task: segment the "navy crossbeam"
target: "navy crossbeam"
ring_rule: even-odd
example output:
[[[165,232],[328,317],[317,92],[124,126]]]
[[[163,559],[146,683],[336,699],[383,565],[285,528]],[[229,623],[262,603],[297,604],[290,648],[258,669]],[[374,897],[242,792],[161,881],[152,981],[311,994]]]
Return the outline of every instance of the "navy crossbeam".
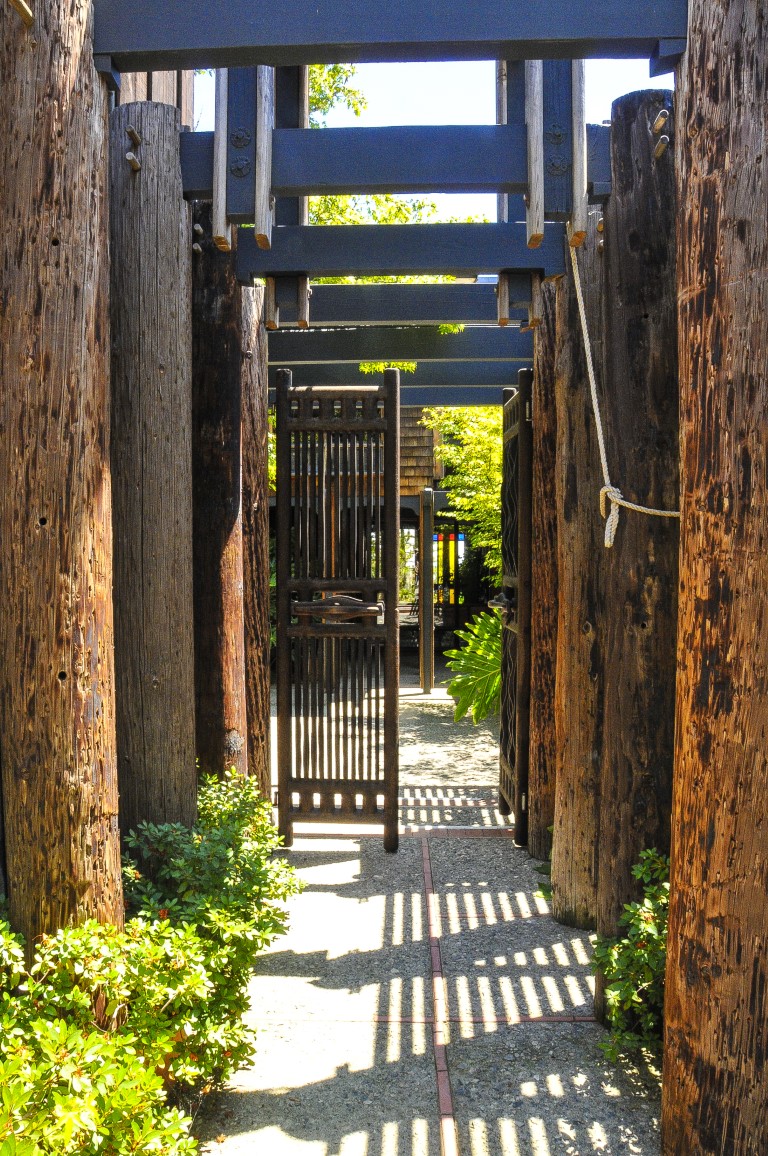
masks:
[[[386,284],[312,285],[309,327],[464,324],[494,324],[497,319],[496,285],[492,284],[470,284],[454,282],[439,284]],[[295,278],[281,277],[276,279],[276,296],[280,317],[280,326],[297,325],[297,282]],[[531,299],[531,279],[529,274],[523,273],[510,277],[510,300],[514,319],[526,320]]]
[[[509,224],[440,224],[280,227],[273,230],[271,250],[258,249],[252,229],[239,229],[237,256],[237,273],[240,283],[249,284],[256,278],[288,274],[305,275],[310,277],[432,275],[473,276],[501,271],[520,272],[539,272],[546,276],[561,274],[565,267],[565,228],[559,224],[547,225],[544,242],[536,249],[527,248],[525,223],[516,222]]]
[[[685,41],[687,33],[687,0],[620,0],[596,9],[593,0],[540,0],[524,7],[495,0],[412,0],[381,4],[380,0],[294,0],[289,4],[244,3],[240,0],[128,0],[95,0],[95,52],[122,72],[155,71],[262,64],[289,65],[335,62],[461,60],[578,59],[588,57],[670,58],[670,48],[659,48],[659,42]]]
[[[322,129],[277,129],[273,134],[272,192],[277,196],[400,193],[469,192],[496,192],[525,193],[527,186],[526,139],[524,124],[465,126],[423,126]]]
[[[401,389],[428,389],[435,392],[434,405],[440,404],[437,395],[441,389],[475,387],[502,389],[516,385],[518,370],[533,365],[533,359],[532,355],[505,362],[417,362],[413,372],[401,371]],[[349,386],[376,383],[382,377],[363,373],[356,364],[342,363],[321,363],[313,365],[299,365],[292,368],[292,384],[306,386]],[[270,389],[275,387],[278,369],[283,367],[272,364],[269,368]]]
[[[293,330],[270,332],[268,340],[269,363],[288,368],[324,363],[348,364],[388,361],[413,362],[507,362],[520,359],[529,361],[533,352],[532,334],[515,327],[500,328],[495,326],[472,326],[459,333],[441,333],[438,327],[375,328],[371,327],[323,330]]]

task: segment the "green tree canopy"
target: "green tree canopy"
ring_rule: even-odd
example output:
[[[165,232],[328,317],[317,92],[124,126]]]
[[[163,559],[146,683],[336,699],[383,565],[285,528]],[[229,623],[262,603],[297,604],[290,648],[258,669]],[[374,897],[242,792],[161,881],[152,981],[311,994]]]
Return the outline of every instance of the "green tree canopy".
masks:
[[[444,486],[450,497],[451,509],[465,526],[470,546],[483,552],[486,566],[490,574],[501,584],[501,495],[503,446],[502,435],[502,406],[473,406],[469,407],[431,408],[425,410],[422,424],[439,432],[442,438],[435,452],[446,467]]]

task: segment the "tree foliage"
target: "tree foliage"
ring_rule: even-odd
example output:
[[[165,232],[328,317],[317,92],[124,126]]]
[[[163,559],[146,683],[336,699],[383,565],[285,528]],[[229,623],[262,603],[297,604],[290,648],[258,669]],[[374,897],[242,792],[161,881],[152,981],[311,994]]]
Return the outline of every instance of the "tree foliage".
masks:
[[[464,525],[470,545],[483,552],[486,568],[500,585],[501,579],[501,526],[502,442],[502,406],[479,406],[471,407],[431,408],[424,411],[423,424],[438,431],[442,439],[435,452],[447,469],[444,485],[450,496],[451,509]]]

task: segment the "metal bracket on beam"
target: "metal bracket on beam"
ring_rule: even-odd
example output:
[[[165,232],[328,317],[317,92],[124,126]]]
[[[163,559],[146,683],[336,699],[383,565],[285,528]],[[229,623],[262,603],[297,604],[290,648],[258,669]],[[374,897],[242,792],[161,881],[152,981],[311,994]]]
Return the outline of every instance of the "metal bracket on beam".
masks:
[[[111,55],[98,54],[94,54],[94,65],[97,72],[102,76],[105,81],[109,91],[119,94],[121,87],[121,73],[114,67]]]
[[[237,68],[228,70],[228,126],[227,149],[227,217],[232,224],[253,224],[256,189],[256,108],[257,92],[255,68]]]
[[[684,54],[687,42],[685,39],[660,39],[652,53],[649,63],[649,73],[651,77],[656,77],[674,70]]]

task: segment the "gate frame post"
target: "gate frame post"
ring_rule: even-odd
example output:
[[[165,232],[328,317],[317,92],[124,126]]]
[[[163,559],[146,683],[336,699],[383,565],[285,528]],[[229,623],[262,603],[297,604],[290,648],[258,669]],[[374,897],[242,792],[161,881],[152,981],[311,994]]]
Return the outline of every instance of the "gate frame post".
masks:
[[[515,800],[514,805],[515,833],[514,837],[516,845],[525,846],[528,841],[528,800],[531,670],[531,624],[532,590],[531,550],[532,540],[532,476],[533,454],[532,403],[533,369],[521,369],[518,374],[519,411],[518,460],[518,534],[517,665],[516,671],[517,683],[515,735]]]
[[[281,625],[287,626],[290,619],[290,550],[292,487],[290,454],[283,452],[282,441],[286,435],[288,412],[288,394],[292,379],[291,371],[282,369],[277,372],[276,393],[277,461],[276,470],[276,590],[278,637],[282,636]],[[278,762],[278,828],[285,847],[291,847],[293,842],[293,827],[289,781],[291,771],[290,760],[285,756],[291,750],[291,672],[290,645],[277,646],[276,665]]]
[[[385,815],[384,849],[388,852],[397,852],[399,840],[398,796],[399,792],[399,625],[398,602],[399,589],[400,479],[400,372],[395,369],[386,369],[384,373],[386,426],[384,458],[385,529],[383,537],[384,553],[384,576],[386,581],[385,618],[386,633],[385,650],[385,715],[384,719]]]

